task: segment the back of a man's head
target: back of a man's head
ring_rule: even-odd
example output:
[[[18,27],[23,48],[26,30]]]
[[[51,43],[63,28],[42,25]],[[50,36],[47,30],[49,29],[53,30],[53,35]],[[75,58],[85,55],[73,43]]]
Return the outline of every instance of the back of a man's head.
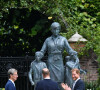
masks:
[[[44,78],[51,75],[50,74],[50,73],[48,69],[46,68],[45,67],[42,71],[42,73]]]

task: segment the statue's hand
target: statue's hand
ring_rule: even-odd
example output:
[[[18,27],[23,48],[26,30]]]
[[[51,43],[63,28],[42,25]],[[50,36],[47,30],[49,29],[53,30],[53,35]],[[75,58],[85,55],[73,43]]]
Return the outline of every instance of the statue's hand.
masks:
[[[32,87],[34,84],[33,80],[31,83]]]

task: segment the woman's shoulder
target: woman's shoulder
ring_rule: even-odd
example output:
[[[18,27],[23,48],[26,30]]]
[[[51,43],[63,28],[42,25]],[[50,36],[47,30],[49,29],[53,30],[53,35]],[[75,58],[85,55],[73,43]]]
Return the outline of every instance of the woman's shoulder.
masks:
[[[65,40],[67,40],[65,37],[61,36],[58,37]]]
[[[47,41],[51,39],[52,37],[51,36],[45,39],[47,40],[44,41]]]

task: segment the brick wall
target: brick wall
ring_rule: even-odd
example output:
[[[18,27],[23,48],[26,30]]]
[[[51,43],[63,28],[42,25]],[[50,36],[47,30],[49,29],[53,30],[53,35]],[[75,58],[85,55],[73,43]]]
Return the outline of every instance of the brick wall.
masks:
[[[89,52],[89,56],[85,56],[80,59],[80,62],[81,68],[87,70],[87,74],[86,75],[82,74],[81,77],[85,80],[89,81],[93,81],[98,79],[98,62],[96,61],[97,57],[95,53],[91,50]]]

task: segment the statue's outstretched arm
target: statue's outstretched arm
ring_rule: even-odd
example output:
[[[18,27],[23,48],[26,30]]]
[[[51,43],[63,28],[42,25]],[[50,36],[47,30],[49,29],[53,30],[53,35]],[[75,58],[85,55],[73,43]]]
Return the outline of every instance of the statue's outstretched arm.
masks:
[[[74,51],[70,46],[66,38],[64,41],[64,46],[65,48],[68,53],[69,54],[70,54]]]
[[[44,42],[42,47],[40,51],[41,51],[44,55],[47,49],[46,39],[45,42]]]

